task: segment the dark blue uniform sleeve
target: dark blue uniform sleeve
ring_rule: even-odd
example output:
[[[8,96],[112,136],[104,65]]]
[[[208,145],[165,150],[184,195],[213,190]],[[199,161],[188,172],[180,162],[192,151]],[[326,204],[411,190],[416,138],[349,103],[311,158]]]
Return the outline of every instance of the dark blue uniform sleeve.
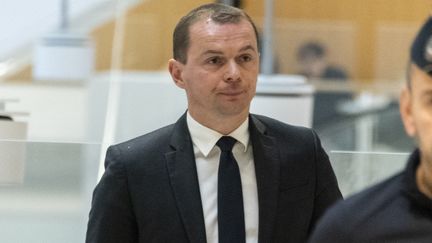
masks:
[[[308,242],[309,243],[343,243],[354,242],[353,239],[350,235],[350,222],[349,218],[346,218],[348,214],[343,209],[342,203],[338,203],[329,209],[325,214],[319,221]]]

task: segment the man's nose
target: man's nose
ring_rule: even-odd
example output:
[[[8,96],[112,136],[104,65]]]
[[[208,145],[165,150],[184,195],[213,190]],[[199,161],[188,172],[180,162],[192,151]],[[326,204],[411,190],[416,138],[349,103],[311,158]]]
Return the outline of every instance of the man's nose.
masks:
[[[236,82],[240,80],[240,68],[238,64],[235,61],[231,61],[227,63],[226,68],[224,75],[224,81],[227,82]]]

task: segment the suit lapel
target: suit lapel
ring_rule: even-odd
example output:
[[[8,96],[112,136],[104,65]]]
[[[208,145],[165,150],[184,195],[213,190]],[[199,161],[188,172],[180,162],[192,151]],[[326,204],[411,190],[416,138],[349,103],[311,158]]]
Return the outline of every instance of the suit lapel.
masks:
[[[171,147],[173,150],[165,154],[171,184],[182,220],[189,239],[191,243],[199,243],[206,242],[205,228],[205,224],[203,215],[197,174],[192,142],[188,131],[185,114],[176,122],[173,134],[171,138]]]
[[[250,134],[253,148],[253,152],[256,174],[258,192],[259,208],[259,242],[263,243],[272,241],[273,230],[275,225],[275,222],[279,189],[279,183],[280,167],[279,154],[276,142],[273,137],[266,135],[266,131],[265,127],[255,116],[251,115],[250,118]]]

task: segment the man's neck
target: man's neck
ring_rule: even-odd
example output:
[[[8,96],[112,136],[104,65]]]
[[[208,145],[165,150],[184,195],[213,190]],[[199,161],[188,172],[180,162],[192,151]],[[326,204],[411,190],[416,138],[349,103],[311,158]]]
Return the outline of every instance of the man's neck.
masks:
[[[216,117],[212,116],[213,117],[202,115],[204,114],[193,114],[193,112],[190,112],[190,115],[198,122],[202,125],[207,127],[224,135],[228,135],[229,134],[236,129],[246,120],[249,113],[233,116],[220,117]]]
[[[429,169],[425,162],[420,162],[416,172],[416,183],[420,191],[421,192],[429,198],[432,199],[432,173]]]

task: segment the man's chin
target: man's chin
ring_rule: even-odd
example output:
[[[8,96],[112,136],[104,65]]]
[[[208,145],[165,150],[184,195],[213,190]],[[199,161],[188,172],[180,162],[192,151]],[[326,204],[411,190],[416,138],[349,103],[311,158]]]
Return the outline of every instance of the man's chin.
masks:
[[[231,116],[236,116],[247,115],[249,112],[249,107],[245,107],[243,106],[241,107],[237,105],[231,105],[233,106],[229,106],[221,107],[220,112],[223,115],[228,117]]]

